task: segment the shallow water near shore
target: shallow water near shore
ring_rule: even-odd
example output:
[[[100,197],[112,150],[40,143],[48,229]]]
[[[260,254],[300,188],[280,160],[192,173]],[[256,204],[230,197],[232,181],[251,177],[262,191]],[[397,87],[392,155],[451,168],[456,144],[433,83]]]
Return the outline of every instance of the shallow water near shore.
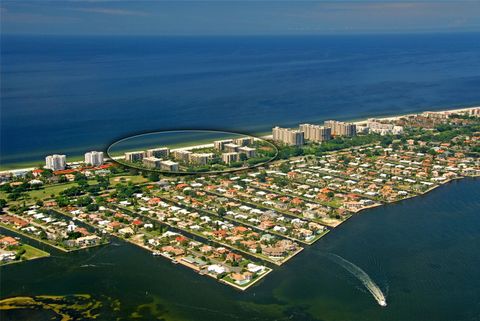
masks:
[[[478,249],[480,242],[480,178],[467,178],[446,184],[423,196],[368,210],[353,217],[283,266],[274,270],[266,279],[243,294],[208,278],[201,278],[190,270],[169,262],[132,245],[116,240],[104,247],[68,254],[52,253],[52,257],[1,268],[2,282],[1,297],[45,295],[67,296],[62,304],[72,309],[72,314],[78,313],[72,306],[76,294],[90,294],[92,302],[102,301],[99,320],[153,319],[178,320],[329,320],[467,321],[476,320],[480,315],[480,270],[480,253]],[[339,255],[362,269],[384,292],[389,306],[381,308],[358,279],[326,257],[327,252]],[[15,309],[0,312],[1,320],[30,320],[28,310]],[[48,320],[52,311],[35,310],[36,320]]]

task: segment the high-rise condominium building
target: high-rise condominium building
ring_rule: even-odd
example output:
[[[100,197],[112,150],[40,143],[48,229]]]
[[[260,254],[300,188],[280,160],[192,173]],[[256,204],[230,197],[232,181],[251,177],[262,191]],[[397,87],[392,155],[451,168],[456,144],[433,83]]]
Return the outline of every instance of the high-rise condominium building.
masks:
[[[214,145],[215,149],[220,150],[218,151],[223,151],[225,147],[226,144],[230,144],[234,141],[232,139],[228,139],[226,140],[222,140],[214,141]]]
[[[224,150],[227,152],[236,152],[238,150],[239,146],[237,144],[229,143],[224,145]]]
[[[242,137],[233,140],[234,143],[240,146],[247,146],[254,143],[254,138],[252,137]]]
[[[332,120],[328,120],[330,121],[325,121],[324,126],[330,128],[331,128],[331,134],[335,136],[344,136],[351,137],[356,135],[356,125],[352,123],[348,123]]]
[[[93,151],[85,153],[85,164],[88,164],[94,166],[99,166],[103,164],[104,162],[104,156],[103,152]]]
[[[131,162],[142,161],[145,156],[145,152],[143,151],[132,151],[134,152],[129,152],[125,153],[125,160]]]
[[[153,169],[156,169],[161,167],[161,161],[163,161],[159,158],[153,157],[147,157],[143,158],[142,162],[145,167]]]
[[[185,162],[189,162],[190,156],[192,153],[191,151],[183,150],[177,150],[173,152],[174,156],[175,159],[181,161]]]
[[[247,158],[255,157],[256,155],[256,148],[252,148],[247,146],[242,147],[238,148],[238,153],[241,154],[245,154]]]
[[[307,124],[301,124],[298,129],[304,133],[304,138],[311,141],[318,142],[326,141],[331,139],[331,128],[326,127],[317,125]]]
[[[171,160],[160,161],[160,169],[166,171],[175,172],[179,171],[179,165],[177,162],[169,161]]]
[[[281,142],[288,145],[293,146],[300,146],[304,144],[304,134],[302,131],[290,129],[291,128],[281,128],[277,126],[272,129],[273,139],[274,141]]]
[[[214,155],[213,153],[191,153],[190,156],[189,160],[190,162],[191,163],[199,165],[206,165],[210,159],[212,159]]]
[[[170,152],[169,148],[165,147],[159,147],[161,148],[149,149],[146,152],[146,157],[167,158],[165,157],[168,157]]]
[[[235,152],[230,152],[228,153],[223,153],[222,155],[222,159],[224,163],[229,164],[232,162],[235,162],[239,160],[239,153]]]
[[[50,169],[54,171],[60,170],[64,170],[66,167],[66,155],[62,155],[54,154],[55,155],[50,155],[46,157],[45,168]]]

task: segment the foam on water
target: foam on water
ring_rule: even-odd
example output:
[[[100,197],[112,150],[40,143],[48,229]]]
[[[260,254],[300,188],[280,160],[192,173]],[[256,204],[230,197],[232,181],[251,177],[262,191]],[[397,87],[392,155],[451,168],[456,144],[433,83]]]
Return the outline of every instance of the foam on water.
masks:
[[[339,265],[349,272],[362,282],[362,283],[373,296],[380,306],[385,306],[387,305],[385,296],[381,290],[375,282],[370,278],[368,274],[359,267],[358,266],[336,254],[328,253],[327,255],[331,260]]]

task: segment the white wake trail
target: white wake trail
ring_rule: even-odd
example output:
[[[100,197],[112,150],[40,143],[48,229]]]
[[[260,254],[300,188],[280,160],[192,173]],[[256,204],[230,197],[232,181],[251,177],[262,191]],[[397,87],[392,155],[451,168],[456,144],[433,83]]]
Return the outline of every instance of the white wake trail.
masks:
[[[338,264],[353,275],[362,282],[362,283],[373,296],[380,306],[386,306],[387,304],[386,299],[383,293],[376,283],[370,278],[368,274],[359,267],[358,266],[335,254],[329,253],[327,255],[333,261]]]

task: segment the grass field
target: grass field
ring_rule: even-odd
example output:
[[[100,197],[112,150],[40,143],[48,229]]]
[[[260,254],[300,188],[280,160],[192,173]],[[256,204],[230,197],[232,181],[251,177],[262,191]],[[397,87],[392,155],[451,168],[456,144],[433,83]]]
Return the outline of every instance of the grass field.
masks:
[[[51,195],[58,196],[60,192],[70,187],[77,186],[77,182],[68,182],[64,183],[51,185],[48,185],[44,188],[36,190],[32,190],[25,193],[28,195],[27,199],[27,203],[28,203],[34,200],[41,200],[50,199]],[[0,199],[4,199],[8,200],[8,194],[4,192],[0,191]],[[97,184],[97,180],[89,180],[89,185]],[[11,201],[8,203],[16,203],[23,202],[23,199],[20,199],[16,201]]]
[[[28,204],[34,200],[41,200],[50,199],[51,195],[58,196],[60,192],[70,187],[77,186],[77,182],[68,182],[60,184],[48,185],[44,188],[36,190],[32,190],[25,193],[28,195],[26,199]],[[128,175],[124,176],[116,176],[110,178],[110,184],[113,186],[117,185],[121,183],[126,183],[131,182],[135,184],[139,184],[144,183],[148,181],[148,179],[141,176],[135,175]],[[8,200],[8,194],[0,190],[0,199]],[[89,180],[89,185],[93,185],[97,184],[97,180]],[[17,204],[24,201],[20,199],[16,201],[10,201],[9,203]]]
[[[22,256],[27,260],[50,256],[50,254],[46,252],[31,246],[27,244],[24,244],[20,247],[23,247],[26,251],[26,253]]]
[[[118,176],[110,178],[110,184],[114,186],[119,184],[122,183],[126,183],[131,182],[135,184],[144,183],[148,181],[148,179],[141,176],[135,175],[137,176],[128,175],[130,176]]]
[[[66,189],[78,185],[74,182],[67,182],[69,183],[58,184],[45,187],[44,189],[34,190],[27,192],[28,195],[33,199],[37,198],[42,200],[45,199],[50,198],[52,194],[57,195],[62,191]]]

